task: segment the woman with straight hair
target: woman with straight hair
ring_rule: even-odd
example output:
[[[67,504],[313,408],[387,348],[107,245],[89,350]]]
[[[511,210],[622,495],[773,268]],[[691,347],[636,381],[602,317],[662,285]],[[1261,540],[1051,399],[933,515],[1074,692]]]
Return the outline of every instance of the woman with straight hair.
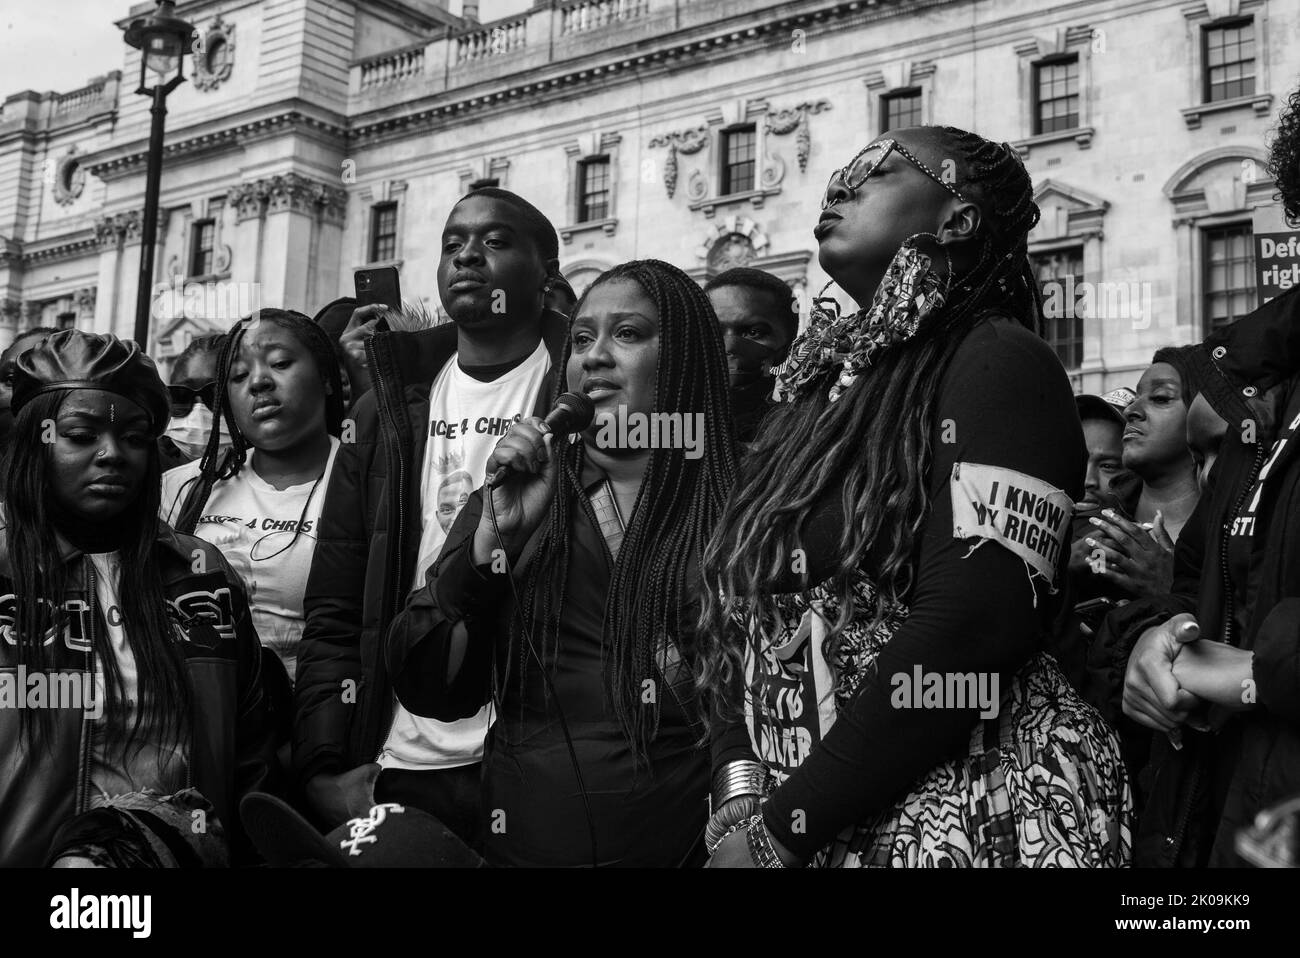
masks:
[[[272,735],[261,683],[261,654],[239,578],[211,544],[174,532],[159,521],[159,439],[168,422],[168,394],[152,361],[133,343],[66,329],[53,334],[17,359],[14,381],[15,440],[3,476],[3,527],[0,537],[0,670],[45,676],[46,700],[0,710],[0,866],[51,863],[116,866],[218,865],[249,852],[237,819],[237,799],[247,790],[267,787]]]
[[[842,316],[833,300],[819,299],[808,328],[777,375],[778,406],[765,418],[705,556],[699,685],[715,702],[712,866],[1115,866],[1128,861],[1130,797],[1115,735],[1076,695],[1041,648],[1050,627],[1072,505],[1081,495],[1086,454],[1068,378],[1037,332],[1041,311],[1025,238],[1039,217],[1029,176],[1012,148],[952,127],[915,127],[892,132],[861,149],[829,181],[816,229],[820,264],[859,308]]]

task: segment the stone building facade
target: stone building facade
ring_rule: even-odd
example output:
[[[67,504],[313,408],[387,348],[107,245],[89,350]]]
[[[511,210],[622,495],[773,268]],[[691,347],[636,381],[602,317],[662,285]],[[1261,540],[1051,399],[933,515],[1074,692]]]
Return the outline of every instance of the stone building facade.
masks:
[[[283,305],[309,312],[351,289],[355,267],[397,264],[405,297],[435,308],[440,229],[453,202],[474,185],[493,182],[528,197],[558,225],[563,270],[579,289],[613,263],[644,256],[669,260],[701,280],[733,264],[753,265],[780,275],[806,299],[824,284],[811,232],[827,177],[877,134],[908,123],[951,123],[1017,146],[1034,178],[1044,218],[1031,239],[1036,265],[1049,293],[1049,333],[1078,388],[1094,391],[1131,383],[1157,346],[1191,341],[1252,307],[1251,219],[1272,213],[1273,186],[1264,168],[1266,134],[1300,77],[1300,4],[1282,0],[544,0],[505,16],[488,1],[456,17],[438,0],[190,0],[176,10],[198,28],[186,82],[169,96],[151,347],[165,359],[194,331],[229,325],[255,305]],[[132,334],[149,125],[148,99],[134,94],[140,54],[123,44],[123,68],[70,93],[15,93],[0,113],[0,347],[25,327],[62,324]]]

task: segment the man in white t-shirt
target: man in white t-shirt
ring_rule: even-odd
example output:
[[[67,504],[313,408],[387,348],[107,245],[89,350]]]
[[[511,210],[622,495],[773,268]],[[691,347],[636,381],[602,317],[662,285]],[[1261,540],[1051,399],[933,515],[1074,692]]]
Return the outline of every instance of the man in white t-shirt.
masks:
[[[378,333],[371,338],[368,352],[373,388],[352,409],[356,440],[341,449],[322,511],[318,543],[305,595],[307,623],[299,649],[294,765],[321,825],[332,827],[384,800],[412,805],[433,814],[472,845],[480,835],[479,770],[491,717],[486,709],[473,718],[447,724],[408,713],[395,700],[384,657],[384,633],[412,590],[421,588],[469,491],[482,485],[488,454],[516,419],[546,413],[557,391],[557,361],[567,330],[567,318],[545,308],[544,299],[558,273],[558,241],[553,225],[528,202],[508,191],[491,188],[472,191],[454,207],[444,228],[438,279],[440,298],[453,323],[418,332]]]

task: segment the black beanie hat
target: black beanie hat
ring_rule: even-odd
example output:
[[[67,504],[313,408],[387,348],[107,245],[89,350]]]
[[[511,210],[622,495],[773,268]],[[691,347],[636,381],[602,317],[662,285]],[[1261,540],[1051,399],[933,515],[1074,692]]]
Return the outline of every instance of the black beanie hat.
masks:
[[[153,361],[132,341],[123,341],[111,335],[94,335],[71,328],[51,334],[39,345],[23,353],[15,364],[11,407],[15,416],[33,398],[45,392],[90,389],[112,392],[135,402],[145,410],[151,421],[151,433],[155,439],[166,429],[170,418],[169,395]]]
[[[1181,381],[1181,396],[1185,406],[1189,407],[1196,397],[1205,387],[1203,369],[1195,360],[1195,355],[1203,350],[1199,344],[1192,345],[1163,347],[1153,354],[1152,364],[1163,363],[1173,366],[1178,373]]]
[[[470,198],[477,197],[485,197],[500,200],[515,209],[522,217],[526,227],[525,231],[532,237],[543,259],[559,259],[559,242],[555,227],[548,218],[529,202],[515,193],[496,187],[482,187],[467,194],[458,201],[456,205]]]
[[[338,343],[350,320],[353,313],[357,307],[357,301],[352,297],[342,297],[331,302],[325,306],[313,317],[313,321],[325,331],[333,343]]]

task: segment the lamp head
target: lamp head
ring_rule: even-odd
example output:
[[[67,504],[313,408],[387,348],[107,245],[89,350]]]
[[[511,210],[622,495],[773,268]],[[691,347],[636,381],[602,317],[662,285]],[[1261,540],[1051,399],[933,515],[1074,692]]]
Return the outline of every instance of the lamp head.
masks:
[[[154,83],[171,87],[183,80],[183,57],[194,31],[192,25],[174,15],[174,0],[158,0],[157,9],[148,17],[136,18],[125,30],[125,40],[129,45],[142,51],[140,89],[146,92],[150,89],[150,74],[154,75]]]

